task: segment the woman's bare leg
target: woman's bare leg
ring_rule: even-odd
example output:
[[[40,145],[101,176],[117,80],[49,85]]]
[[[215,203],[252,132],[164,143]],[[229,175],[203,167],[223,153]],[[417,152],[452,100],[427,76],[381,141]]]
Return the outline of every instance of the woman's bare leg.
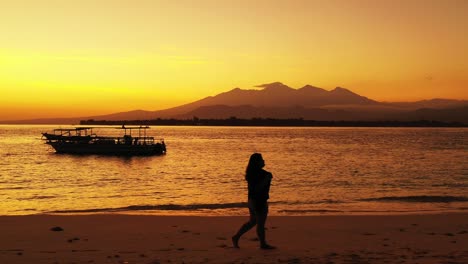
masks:
[[[266,205],[266,209],[261,213],[257,213],[257,233],[260,243],[260,248],[263,249],[275,249],[275,247],[270,245],[266,242],[265,233],[265,225],[268,214],[268,205]]]
[[[261,247],[267,244],[266,242],[265,235],[265,226],[267,215],[267,210],[266,212],[258,213],[257,216],[257,225],[256,229],[258,238],[260,242]]]
[[[233,247],[238,248],[239,248],[238,242],[240,238],[243,234],[247,232],[257,224],[257,218],[253,212],[251,210],[250,212],[250,217],[249,221],[242,225],[238,232],[232,237],[232,239]]]

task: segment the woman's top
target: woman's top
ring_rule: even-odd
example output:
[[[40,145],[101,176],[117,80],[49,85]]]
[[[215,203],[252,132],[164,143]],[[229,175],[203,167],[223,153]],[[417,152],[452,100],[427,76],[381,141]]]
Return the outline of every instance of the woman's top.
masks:
[[[262,169],[257,172],[253,173],[251,173],[248,178],[247,176],[248,186],[248,199],[251,199],[259,201],[265,201],[269,199],[269,192],[272,178],[272,174],[269,172],[265,170]]]

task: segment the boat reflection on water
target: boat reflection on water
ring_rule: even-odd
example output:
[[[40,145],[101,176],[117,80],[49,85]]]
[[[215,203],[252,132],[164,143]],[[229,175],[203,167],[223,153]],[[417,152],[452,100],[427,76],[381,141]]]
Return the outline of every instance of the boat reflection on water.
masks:
[[[125,127],[123,124],[122,127],[115,128],[123,130],[123,136],[119,137],[99,136],[93,133],[93,127],[87,127],[65,128],[54,129],[52,133],[42,133],[43,137],[49,145],[53,147],[57,153],[74,154],[87,154],[110,155],[123,155],[127,156],[142,155],[161,155],[166,154],[166,147],[163,139],[157,141],[152,137],[146,136],[146,130],[151,127],[145,126]]]

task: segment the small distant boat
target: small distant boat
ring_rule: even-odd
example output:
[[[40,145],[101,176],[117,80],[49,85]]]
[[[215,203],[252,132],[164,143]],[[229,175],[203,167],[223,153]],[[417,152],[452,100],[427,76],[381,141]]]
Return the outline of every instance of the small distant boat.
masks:
[[[157,141],[152,137],[146,136],[146,130],[151,128],[147,126],[125,127],[124,125],[115,129],[125,130],[122,137],[116,137],[98,136],[93,133],[93,127],[87,127],[65,128],[54,129],[52,133],[42,133],[43,138],[46,140],[46,144],[51,145],[57,153],[74,154],[87,154],[110,155],[124,155],[128,156],[143,155],[161,155],[166,154],[166,146],[163,139]],[[133,136],[132,132],[138,134],[138,136]]]

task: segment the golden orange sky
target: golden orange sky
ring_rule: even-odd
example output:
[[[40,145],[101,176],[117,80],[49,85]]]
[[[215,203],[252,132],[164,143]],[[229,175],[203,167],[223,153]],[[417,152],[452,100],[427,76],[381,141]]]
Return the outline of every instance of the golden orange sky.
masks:
[[[59,1],[3,1],[0,8],[0,120],[94,115],[139,109],[156,110],[176,106],[229,90],[235,87],[248,88],[264,83],[279,81],[296,88],[309,84],[330,90],[337,86],[345,87],[357,93],[376,100],[402,101],[437,98],[468,99],[468,1],[462,0],[407,0],[403,1],[323,0],[206,1],[202,0],[184,1],[103,0]]]

